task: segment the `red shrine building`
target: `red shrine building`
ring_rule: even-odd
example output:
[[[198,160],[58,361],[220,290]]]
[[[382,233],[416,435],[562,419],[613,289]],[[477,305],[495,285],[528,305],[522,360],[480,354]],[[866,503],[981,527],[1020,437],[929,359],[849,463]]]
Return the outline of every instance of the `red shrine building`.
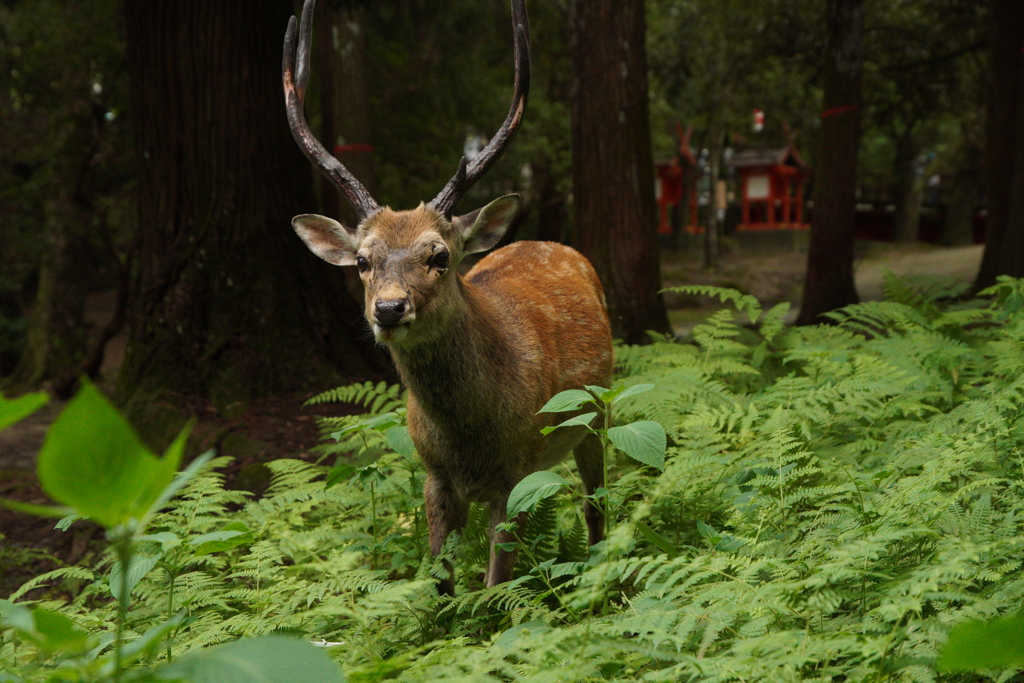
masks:
[[[809,171],[793,144],[781,148],[749,149],[736,152],[725,162],[729,166],[735,168],[740,177],[740,192],[742,211],[742,219],[736,230],[743,231],[774,230],[808,230],[811,226],[804,222],[804,183]]]

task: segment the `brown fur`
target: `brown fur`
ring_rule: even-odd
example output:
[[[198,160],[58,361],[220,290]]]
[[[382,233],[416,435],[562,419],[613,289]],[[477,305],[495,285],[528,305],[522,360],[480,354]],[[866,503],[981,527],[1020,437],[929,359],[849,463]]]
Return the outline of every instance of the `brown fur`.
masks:
[[[492,546],[512,539],[492,532],[495,524],[504,521],[508,494],[524,476],[554,464],[573,450],[588,494],[603,484],[600,443],[581,429],[556,431],[544,438],[539,429],[568,416],[536,413],[551,396],[563,390],[591,385],[609,386],[612,364],[610,327],[601,284],[589,261],[570,247],[546,242],[516,242],[487,256],[463,277],[455,269],[468,243],[495,234],[498,221],[473,217],[448,221],[427,205],[401,213],[384,209],[367,219],[353,236],[352,247],[370,266],[361,274],[366,288],[366,315],[379,339],[388,347],[409,393],[408,418],[410,433],[426,467],[425,500],[432,552],[437,555],[449,533],[465,525],[469,502],[488,502],[491,507],[492,548],[487,580],[489,587],[511,579],[513,556]],[[377,303],[404,297],[409,301],[406,330],[400,337],[374,323]],[[603,519],[589,504],[585,510],[591,544],[601,540]],[[444,248],[450,252],[449,268],[430,267],[431,256]],[[440,588],[451,594],[455,583],[451,576]]]

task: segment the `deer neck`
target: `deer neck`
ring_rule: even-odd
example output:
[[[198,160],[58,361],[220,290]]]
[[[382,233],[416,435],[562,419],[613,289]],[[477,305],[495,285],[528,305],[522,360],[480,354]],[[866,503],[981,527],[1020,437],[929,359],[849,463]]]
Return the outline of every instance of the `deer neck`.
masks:
[[[390,346],[390,351],[403,381],[418,405],[435,421],[447,423],[456,428],[488,417],[480,411],[482,406],[494,408],[495,402],[507,388],[508,376],[518,363],[514,345],[500,324],[499,312],[494,302],[481,290],[458,275],[442,305],[431,313],[429,333],[412,344]]]

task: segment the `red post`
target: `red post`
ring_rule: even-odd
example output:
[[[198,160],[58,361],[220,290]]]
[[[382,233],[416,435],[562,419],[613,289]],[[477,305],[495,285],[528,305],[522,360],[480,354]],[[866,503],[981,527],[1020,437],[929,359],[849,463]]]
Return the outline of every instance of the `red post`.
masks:
[[[791,179],[787,177],[784,178],[783,191],[783,205],[782,220],[785,228],[792,228],[791,203]]]
[[[796,182],[797,182],[796,211],[796,222],[799,229],[804,229],[803,220],[803,211],[804,207],[803,192],[803,178],[798,175]]]
[[[748,230],[750,221],[750,208],[748,194],[748,182],[749,174],[745,172],[742,175],[742,218],[743,228]]]

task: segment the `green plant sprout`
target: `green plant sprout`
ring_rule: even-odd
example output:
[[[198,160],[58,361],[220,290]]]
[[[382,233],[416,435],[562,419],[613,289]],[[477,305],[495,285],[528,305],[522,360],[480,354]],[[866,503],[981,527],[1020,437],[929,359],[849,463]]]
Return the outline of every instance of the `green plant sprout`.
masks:
[[[173,533],[145,534],[152,518],[178,494],[213,456],[212,450],[194,459],[183,471],[177,472],[192,424],[185,426],[160,459],[147,449],[124,418],[85,377],[80,390],[49,429],[38,459],[38,476],[45,493],[67,508],[34,507],[33,514],[63,518],[58,525],[65,528],[76,519],[86,517],[106,528],[116,559],[110,574],[110,591],[118,604],[114,635],[88,633],[63,614],[0,600],[1,625],[14,631],[41,654],[64,657],[59,681],[81,681],[232,680],[289,681],[299,679],[337,683],[344,678],[337,666],[312,646],[279,636],[236,642],[171,661],[155,669],[137,668],[127,675],[127,667],[149,657],[182,624],[183,614],[173,614],[173,577],[187,557],[202,556],[253,541],[244,524],[197,536],[184,545]],[[132,589],[163,558],[169,577],[167,618],[131,642],[126,640],[126,626]],[[39,396],[0,402],[0,421],[11,424],[45,403]],[[141,544],[155,544],[161,549],[155,556],[137,553]],[[112,652],[97,656],[109,646]]]
[[[564,487],[593,504],[602,512],[604,523],[604,536],[608,533],[609,517],[617,510],[610,499],[608,471],[610,452],[612,446],[639,462],[660,471],[664,469],[667,440],[664,428],[654,420],[642,420],[619,426],[612,426],[613,408],[622,399],[649,391],[655,387],[652,383],[612,389],[588,385],[585,390],[575,389],[561,392],[552,397],[538,413],[551,413],[578,411],[589,404],[597,410],[576,415],[559,424],[543,428],[540,433],[546,435],[558,429],[570,427],[582,427],[599,438],[602,446],[603,480],[606,486],[598,488],[592,495],[579,494],[561,475],[548,471],[539,471],[527,476],[516,485],[509,496],[507,518],[511,520],[522,512],[533,510],[541,500],[554,495]],[[600,420],[600,427],[591,426],[596,418]]]

